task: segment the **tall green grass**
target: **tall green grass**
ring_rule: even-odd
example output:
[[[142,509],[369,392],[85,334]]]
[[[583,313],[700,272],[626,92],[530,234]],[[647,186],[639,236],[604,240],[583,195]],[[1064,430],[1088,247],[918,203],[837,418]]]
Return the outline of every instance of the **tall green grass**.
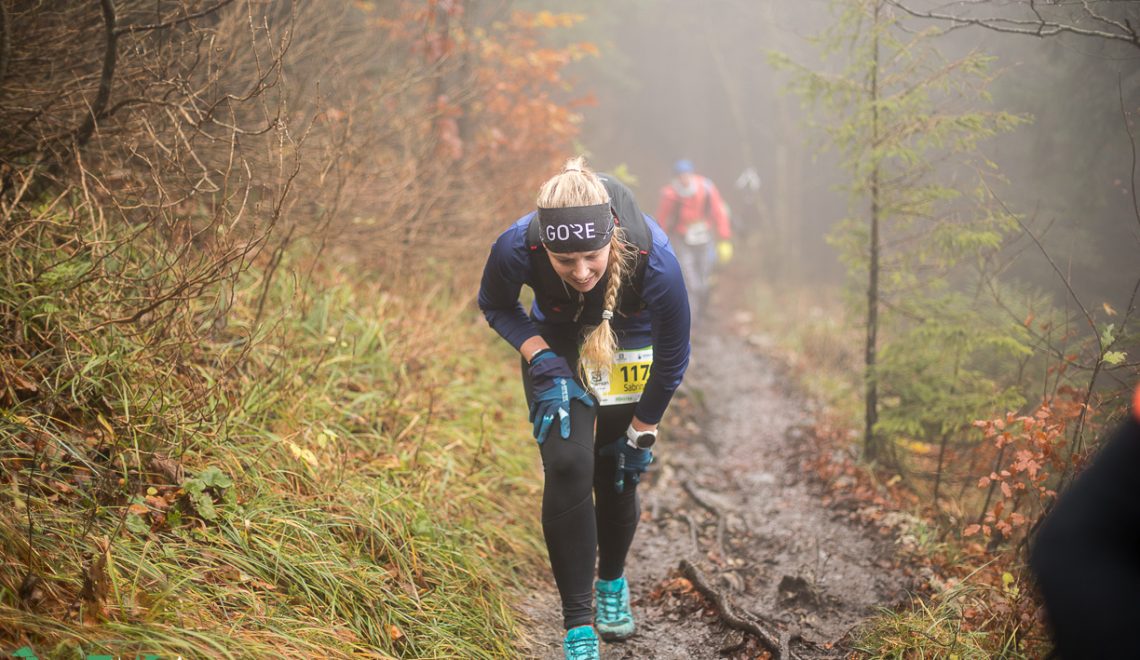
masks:
[[[9,392],[0,401],[0,644],[6,652],[27,644],[42,657],[82,657],[91,653],[201,657],[501,657],[516,654],[520,636],[508,594],[540,567],[541,541],[536,512],[541,479],[525,422],[515,358],[489,332],[469,302],[442,293],[350,281],[348,274],[323,266],[307,285],[286,259],[269,285],[251,268],[236,281],[233,305],[223,317],[217,313],[219,296],[200,295],[168,316],[97,327],[101,283],[81,283],[83,266],[30,286],[11,269],[0,284],[0,310],[25,333],[0,351],[0,371]],[[61,255],[45,251],[16,256],[40,271]],[[265,313],[254,327],[263,294]]]

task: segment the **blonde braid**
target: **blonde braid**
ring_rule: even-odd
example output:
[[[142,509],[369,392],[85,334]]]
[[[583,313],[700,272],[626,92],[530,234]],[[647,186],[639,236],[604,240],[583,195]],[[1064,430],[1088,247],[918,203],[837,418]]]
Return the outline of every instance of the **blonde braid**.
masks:
[[[610,319],[603,317],[600,324],[588,330],[581,347],[578,368],[582,382],[590,385],[588,369],[600,369],[604,372],[612,367],[617,349],[617,339]],[[624,233],[621,227],[615,227],[610,244],[610,252],[607,268],[608,282],[604,297],[603,310],[615,313],[623,276],[631,265],[633,256],[629,246],[624,239]]]
[[[537,202],[538,208],[558,208],[595,205],[610,202],[610,196],[603,183],[587,165],[583,157],[577,156],[566,160],[561,172],[544,183],[539,192]],[[617,348],[617,339],[612,327],[611,319],[603,318],[599,325],[586,330],[578,363],[578,369],[582,382],[589,386],[589,376],[587,367],[609,370],[612,366]],[[606,271],[609,278],[604,297],[603,309],[615,314],[623,276],[632,266],[634,255],[620,227],[615,227],[610,243],[610,252]]]

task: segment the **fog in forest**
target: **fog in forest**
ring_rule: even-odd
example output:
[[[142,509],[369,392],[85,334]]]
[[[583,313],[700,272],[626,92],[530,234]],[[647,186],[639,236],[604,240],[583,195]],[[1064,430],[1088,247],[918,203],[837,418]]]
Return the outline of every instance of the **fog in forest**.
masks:
[[[605,589],[648,623],[612,657],[838,657],[880,648],[879,657],[1048,657],[1047,616],[1026,562],[1059,492],[1081,481],[1114,425],[1140,408],[1140,167],[1140,0],[578,0],[0,0],[0,484],[0,648],[13,653],[167,657],[565,657],[554,556],[572,556],[582,587],[564,613],[589,611],[596,543],[632,591]],[[718,184],[737,224],[732,242],[689,234],[692,250],[644,250],[628,263],[599,247],[581,260],[598,279],[574,281],[513,222],[534,210],[538,188],[576,154],[628,182],[649,214],[681,158]],[[1096,616],[1133,648],[1114,598],[1094,597],[1115,616]],[[662,443],[644,445],[642,403],[663,424]],[[1077,515],[1098,530],[1135,529],[1136,523]],[[605,365],[621,404],[602,415]],[[524,317],[535,296],[560,315]],[[1067,580],[1082,581],[1080,562],[1059,561]],[[1125,469],[1118,501],[1136,497]],[[546,521],[572,522],[547,536]]]
[[[811,128],[812,111],[784,90],[788,77],[768,64],[768,51],[781,51],[808,67],[821,67],[820,45],[810,40],[835,20],[832,3],[822,0],[719,1],[694,3],[670,0],[589,5],[580,9],[587,17],[572,38],[593,40],[603,49],[600,57],[576,65],[571,95],[593,94],[598,102],[585,110],[581,142],[595,166],[607,170],[624,163],[637,178],[636,190],[645,210],[654,212],[658,187],[668,182],[673,161],[686,157],[718,185],[733,209],[734,220],[762,233],[762,274],[772,282],[838,283],[843,271],[824,235],[848,210],[848,197],[836,189],[843,175],[822,131]],[[1033,121],[980,145],[1008,181],[997,193],[1041,239],[1056,267],[1068,274],[1076,291],[1091,304],[1126,305],[1140,271],[1140,229],[1130,189],[1133,154],[1121,110],[1140,107],[1140,50],[1126,43],[1065,34],[1043,39],[968,27],[937,37],[937,47],[948,59],[976,49],[996,56],[991,108],[1031,116]],[[1009,273],[1063,297],[1066,287],[1040,250],[1023,236],[1010,241],[1007,258],[1015,261]],[[754,167],[762,180],[759,205],[753,209],[734,184],[748,166]],[[909,29],[939,27],[930,21],[905,20]],[[544,3],[554,12],[558,3]]]

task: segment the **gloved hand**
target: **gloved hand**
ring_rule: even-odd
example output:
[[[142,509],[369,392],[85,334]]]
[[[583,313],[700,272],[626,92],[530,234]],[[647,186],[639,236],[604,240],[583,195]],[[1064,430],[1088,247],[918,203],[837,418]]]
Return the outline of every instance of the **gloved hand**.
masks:
[[[546,348],[532,358],[529,368],[532,391],[529,420],[534,424],[534,436],[539,445],[544,441],[555,417],[559,417],[561,438],[566,439],[570,436],[570,401],[577,400],[592,408],[594,404],[593,398],[577,384],[567,361]]]
[[[733,257],[733,245],[731,241],[727,240],[722,240],[717,243],[717,250],[718,262],[723,265],[729,263]]]
[[[615,456],[617,465],[615,475],[615,490],[619,493],[623,492],[626,483],[637,485],[653,459],[652,450],[635,448],[628,444],[627,439],[624,435],[602,448],[599,454]]]

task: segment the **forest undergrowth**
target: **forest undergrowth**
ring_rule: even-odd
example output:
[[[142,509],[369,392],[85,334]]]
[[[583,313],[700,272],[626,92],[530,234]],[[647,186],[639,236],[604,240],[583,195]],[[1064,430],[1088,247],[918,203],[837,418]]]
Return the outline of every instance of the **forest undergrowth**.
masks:
[[[178,0],[110,0],[45,6],[1,3],[0,101],[0,484],[0,650],[50,657],[352,657],[505,657],[525,642],[511,606],[514,591],[537,570],[542,542],[532,503],[541,484],[523,425],[513,423],[525,410],[510,349],[491,338],[472,300],[488,231],[530,204],[538,184],[567,153],[578,122],[570,95],[550,102],[565,64],[596,51],[588,43],[543,49],[543,36],[581,20],[548,12],[464,11],[463,3],[281,2]]]
[[[1068,453],[1071,436],[1083,409],[1076,387],[1052,369],[1054,394],[1041,402],[975,422],[976,437],[939,464],[937,438],[894,438],[888,459],[869,463],[860,456],[862,409],[860,329],[846,321],[838,291],[829,297],[824,287],[798,290],[755,284],[749,292],[749,311],[739,319],[750,330],[752,343],[785,364],[795,379],[791,386],[819,402],[821,411],[805,441],[812,444],[803,468],[820,479],[825,488],[824,503],[852,511],[859,521],[897,539],[897,562],[908,575],[920,574],[922,585],[903,606],[885,611],[849,634],[849,646],[870,657],[1037,658],[1051,652],[1046,616],[1027,563],[1028,549],[1039,516],[1046,513],[1061,480],[1077,471],[1095,450],[1095,439],[1125,408],[1107,389],[1102,406],[1089,415],[1089,441],[1079,453]]]
[[[155,654],[162,657],[338,657],[377,652],[400,657],[503,657],[519,636],[506,592],[533,568],[540,544],[532,502],[539,486],[522,432],[500,430],[521,406],[513,375],[465,301],[422,283],[385,288],[338,270],[319,269],[310,281],[280,276],[266,284],[263,269],[251,268],[237,281],[226,323],[192,345],[177,341],[166,324],[88,329],[96,323],[88,296],[103,296],[98,287],[79,286],[64,272],[23,287],[10,261],[0,285],[0,312],[23,328],[1,355],[0,426],[6,439],[0,450],[0,539],[6,559],[0,574],[0,643],[7,653],[25,645],[44,657]],[[21,265],[49,272],[61,253],[43,250]],[[210,305],[200,300],[186,311],[187,320],[201,320]],[[260,307],[278,311],[254,323]],[[286,254],[282,272],[295,272]]]

